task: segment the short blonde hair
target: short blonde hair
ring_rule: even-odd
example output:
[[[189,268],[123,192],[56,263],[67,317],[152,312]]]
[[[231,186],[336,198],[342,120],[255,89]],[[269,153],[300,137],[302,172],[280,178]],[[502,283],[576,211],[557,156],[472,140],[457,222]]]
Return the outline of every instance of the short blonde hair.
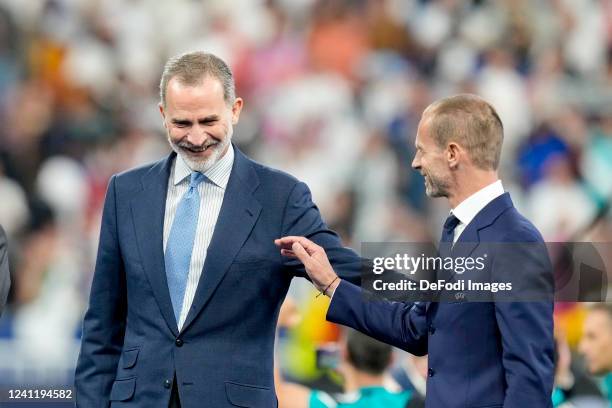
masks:
[[[470,94],[460,94],[436,101],[426,109],[423,115],[429,117],[431,133],[438,146],[444,148],[451,142],[455,142],[466,149],[472,161],[477,167],[487,170],[496,170],[499,164],[503,139],[503,125],[499,116],[493,106],[479,96]]]

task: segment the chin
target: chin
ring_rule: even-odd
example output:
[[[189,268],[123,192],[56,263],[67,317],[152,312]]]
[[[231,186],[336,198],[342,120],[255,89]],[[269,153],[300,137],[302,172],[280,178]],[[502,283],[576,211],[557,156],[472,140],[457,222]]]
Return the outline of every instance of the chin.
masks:
[[[218,160],[218,156],[211,156],[207,158],[201,158],[197,159],[190,155],[189,154],[181,153],[181,156],[185,162],[189,167],[193,171],[197,171],[203,173],[212,167]]]
[[[599,376],[603,376],[610,372],[609,371],[603,368],[599,367],[593,367],[595,368],[590,368],[589,370],[592,375]]]
[[[439,190],[433,190],[430,186],[426,186],[426,190],[425,192],[428,197],[435,198],[441,197],[441,195]]]

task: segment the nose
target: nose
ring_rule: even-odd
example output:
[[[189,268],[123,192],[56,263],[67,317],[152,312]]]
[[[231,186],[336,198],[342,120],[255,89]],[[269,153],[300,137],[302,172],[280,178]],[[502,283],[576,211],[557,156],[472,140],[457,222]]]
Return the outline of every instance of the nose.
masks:
[[[200,146],[200,145],[204,144],[207,139],[207,135],[205,131],[204,127],[196,123],[190,130],[187,136],[187,140],[194,145]]]
[[[421,164],[420,159],[416,154],[411,164],[412,168],[416,170],[418,170],[421,168]]]

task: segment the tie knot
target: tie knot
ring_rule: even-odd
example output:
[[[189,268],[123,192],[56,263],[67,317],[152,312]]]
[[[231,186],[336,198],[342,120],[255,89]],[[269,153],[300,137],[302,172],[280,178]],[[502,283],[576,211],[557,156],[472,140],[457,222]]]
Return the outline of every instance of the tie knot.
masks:
[[[192,188],[197,188],[200,183],[204,180],[204,176],[202,173],[198,172],[192,172],[190,178],[190,183],[189,187]]]
[[[455,215],[451,213],[447,218],[444,224],[444,230],[448,232],[448,233],[452,233],[457,226],[460,222],[460,221]]]

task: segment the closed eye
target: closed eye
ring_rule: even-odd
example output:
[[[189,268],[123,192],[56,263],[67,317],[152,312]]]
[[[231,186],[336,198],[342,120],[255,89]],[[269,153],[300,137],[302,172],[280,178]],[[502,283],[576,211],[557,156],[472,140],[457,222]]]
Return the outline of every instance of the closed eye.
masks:
[[[216,115],[215,116],[207,117],[199,121],[200,124],[203,125],[212,125],[216,123],[219,119]]]
[[[181,120],[173,119],[172,122],[176,127],[182,128],[191,126],[193,124],[189,121],[185,120]]]

